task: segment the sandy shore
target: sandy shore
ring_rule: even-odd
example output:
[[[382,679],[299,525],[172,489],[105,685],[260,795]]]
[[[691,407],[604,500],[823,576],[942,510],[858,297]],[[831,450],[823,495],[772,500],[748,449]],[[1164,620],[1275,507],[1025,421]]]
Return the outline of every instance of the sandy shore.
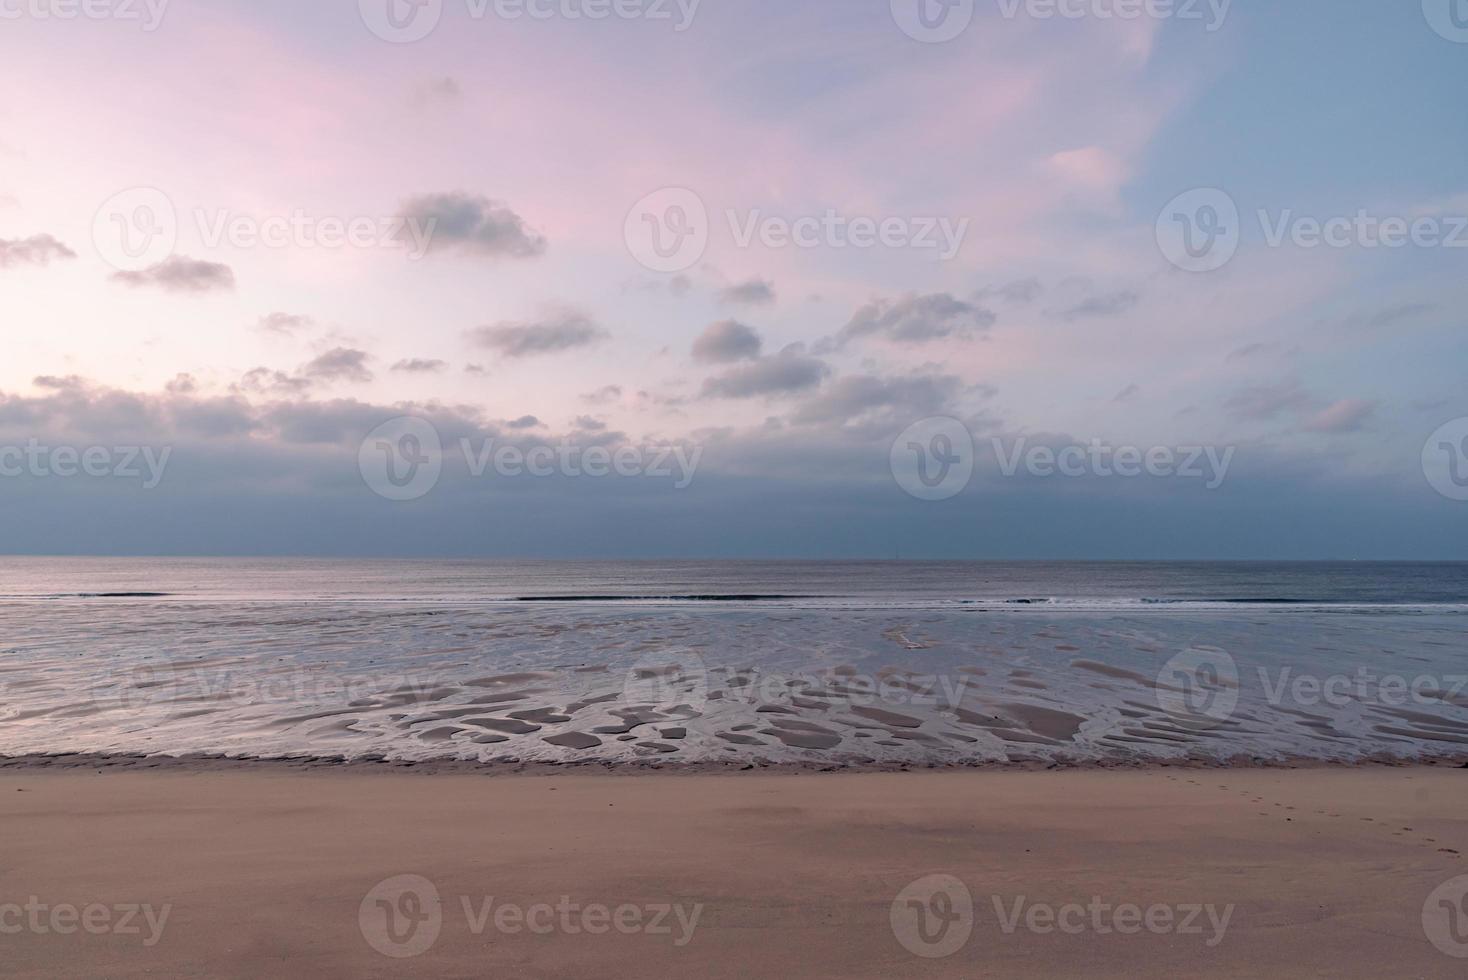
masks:
[[[1201,976],[1462,977],[1468,942],[1468,772],[1455,769],[1370,767],[1357,769],[875,773],[604,776],[582,772],[526,776],[298,771],[0,770],[0,973],[23,976],[720,976]]]

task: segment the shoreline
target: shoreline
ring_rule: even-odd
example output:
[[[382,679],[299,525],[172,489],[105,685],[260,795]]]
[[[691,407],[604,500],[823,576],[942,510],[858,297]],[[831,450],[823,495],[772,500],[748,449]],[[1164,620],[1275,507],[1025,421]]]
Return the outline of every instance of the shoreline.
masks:
[[[234,756],[208,753],[168,754],[59,752],[50,754],[0,755],[0,772],[94,769],[107,772],[332,772],[353,774],[471,775],[496,776],[590,774],[641,776],[738,775],[744,773],[775,775],[845,775],[911,773],[1142,772],[1177,770],[1260,771],[1342,771],[1382,769],[1468,770],[1468,752],[1433,756],[1401,757],[1383,753],[1347,759],[1328,759],[1311,756],[1229,757],[1046,758],[949,762],[877,761],[866,765],[817,760],[802,761],[754,759],[683,761],[652,758],[628,760],[591,757],[561,761],[533,760],[402,759],[374,756],[352,758],[303,754],[286,756]]]

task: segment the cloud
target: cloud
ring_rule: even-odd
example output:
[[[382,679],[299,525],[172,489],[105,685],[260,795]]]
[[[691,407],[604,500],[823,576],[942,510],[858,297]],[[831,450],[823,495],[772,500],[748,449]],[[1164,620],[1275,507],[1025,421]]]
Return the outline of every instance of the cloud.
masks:
[[[1423,303],[1404,303],[1369,313],[1358,313],[1346,318],[1342,325],[1349,329],[1383,329],[1426,314],[1435,310],[1436,305]]]
[[[975,299],[981,302],[992,296],[1014,305],[1025,305],[1033,302],[1044,293],[1044,286],[1035,277],[1013,281],[999,286],[982,288],[975,295]]]
[[[308,316],[278,312],[274,312],[260,318],[257,324],[257,329],[269,333],[291,336],[314,327],[315,321]]]
[[[895,377],[860,375],[839,378],[797,409],[791,420],[802,425],[829,424],[843,426],[860,421],[887,423],[889,427],[899,421],[905,425],[922,418],[950,411],[963,386],[959,377],[934,373]]]
[[[533,415],[525,415],[505,423],[506,428],[514,430],[523,430],[540,427],[541,425],[539,418]]]
[[[1116,209],[1118,192],[1129,176],[1129,168],[1126,162],[1115,154],[1101,147],[1088,146],[1052,154],[1048,160],[1049,168],[1067,190],[1074,203],[1106,211]]]
[[[1363,399],[1342,399],[1313,415],[1303,423],[1303,428],[1308,431],[1335,434],[1360,431],[1375,412],[1379,402]]]
[[[1280,345],[1272,343],[1255,342],[1243,346],[1234,350],[1228,354],[1226,360],[1230,361],[1247,359],[1280,350]]]
[[[493,482],[496,521],[482,521],[487,483],[471,474],[458,448],[464,439],[530,447],[568,438],[581,445],[627,443],[619,433],[517,431],[487,419],[479,408],[430,402],[379,404],[355,400],[253,399],[119,390],[72,377],[36,378],[34,395],[0,395],[0,445],[24,444],[171,447],[167,479],[146,494],[126,480],[7,480],[12,505],[0,513],[0,532],[12,550],[23,553],[311,554],[464,557],[489,555],[584,556],[590,540],[608,557],[722,556],[881,553],[899,539],[904,551],[956,557],[992,549],[1034,558],[1076,554],[1076,541],[1095,534],[1086,557],[1132,557],[1142,541],[1149,557],[1308,557],[1331,545],[1375,558],[1388,550],[1458,557],[1458,552],[1432,549],[1444,536],[1443,514],[1420,507],[1420,477],[1343,484],[1342,449],[1241,452],[1202,522],[1192,487],[1179,481],[1094,480],[1087,493],[1072,492],[1062,480],[1001,480],[992,460],[976,467],[974,485],[956,500],[948,517],[934,521],[924,508],[902,507],[887,464],[893,438],[917,417],[948,414],[970,426],[981,454],[998,422],[958,408],[974,390],[955,378],[932,373],[894,377],[859,376],[832,381],[802,406],[809,424],[774,419],[747,427],[700,430],[679,442],[704,449],[694,493],[677,493],[669,481],[634,479],[615,483],[586,478],[506,479]],[[423,505],[404,508],[381,499],[363,484],[359,452],[364,438],[384,421],[404,414],[423,418],[437,430],[444,448],[444,475]],[[1468,517],[1453,512],[1452,541],[1461,541]],[[1305,535],[1306,544],[1276,553],[1271,544]],[[1324,495],[1341,506],[1319,507]]]
[[[373,373],[365,366],[370,357],[365,351],[342,347],[338,347],[321,354],[308,363],[301,371],[304,376],[329,382],[342,381],[357,383],[364,383],[373,380]]]
[[[1298,381],[1292,381],[1252,386],[1239,390],[1226,400],[1226,406],[1236,417],[1253,420],[1270,420],[1287,411],[1300,411],[1309,407],[1310,398],[1301,388]]]
[[[392,365],[390,370],[396,372],[421,374],[426,373],[437,373],[443,371],[448,366],[445,361],[437,359],[424,359],[415,358],[400,360]]]
[[[237,383],[231,386],[231,391],[238,393],[259,394],[274,396],[301,395],[313,387],[310,379],[263,367],[258,367],[245,373]]]
[[[113,274],[112,279],[134,288],[155,286],[169,292],[188,293],[201,293],[234,289],[235,281],[233,271],[228,265],[189,258],[184,256],[171,256],[162,262],[142,271],[122,271]]]
[[[911,292],[895,301],[878,299],[860,308],[841,332],[838,339],[840,343],[871,336],[880,336],[895,343],[916,344],[952,337],[966,338],[993,325],[997,318],[992,311],[958,299],[947,293],[920,295]]]
[[[491,326],[480,327],[470,333],[471,339],[480,346],[493,350],[505,357],[516,358],[547,354],[593,345],[610,335],[586,315],[575,311],[564,311],[537,321],[519,322],[504,322]]]
[[[1139,303],[1140,297],[1137,293],[1130,291],[1119,291],[1111,293],[1092,295],[1067,308],[1057,311],[1056,315],[1063,319],[1070,321],[1083,318],[1115,316],[1127,312]]]
[[[619,385],[607,385],[596,391],[581,395],[581,401],[591,405],[602,405],[622,400],[624,389]]]
[[[1136,383],[1130,384],[1113,397],[1112,402],[1117,403],[1128,401],[1140,393],[1141,389]]]
[[[478,255],[501,258],[533,258],[544,254],[548,246],[544,237],[528,229],[520,216],[503,204],[484,197],[458,193],[441,193],[414,197],[403,205],[399,216],[418,225],[429,234],[429,252],[455,250]]]
[[[724,302],[751,305],[769,305],[775,303],[776,295],[774,283],[760,278],[754,278],[725,288],[719,296]]]
[[[755,330],[732,319],[711,324],[701,333],[692,346],[692,354],[695,360],[706,363],[724,363],[759,358],[762,342]]]
[[[440,76],[423,83],[415,90],[415,102],[421,106],[436,102],[449,103],[457,103],[462,95],[462,88],[457,79],[451,76]]]
[[[791,394],[818,386],[830,372],[828,366],[819,359],[806,355],[801,345],[791,345],[775,355],[758,359],[727,370],[722,374],[705,380],[702,391],[705,397],[740,399]]]
[[[77,254],[50,234],[42,234],[23,239],[0,239],[0,269],[22,265],[33,265],[44,266],[55,260],[76,258]]]

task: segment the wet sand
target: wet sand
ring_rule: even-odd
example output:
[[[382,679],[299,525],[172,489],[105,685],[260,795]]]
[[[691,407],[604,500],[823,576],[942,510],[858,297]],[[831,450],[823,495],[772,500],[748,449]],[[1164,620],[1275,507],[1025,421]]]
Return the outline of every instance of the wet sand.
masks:
[[[573,771],[521,776],[322,769],[174,767],[160,772],[31,767],[0,770],[0,972],[14,976],[715,976],[1203,976],[1462,977],[1466,962],[1437,948],[1468,937],[1468,916],[1435,930],[1422,910],[1444,908],[1439,887],[1468,872],[1468,771],[1443,767],[1370,767],[1298,770],[1183,768],[1105,771],[602,775]]]

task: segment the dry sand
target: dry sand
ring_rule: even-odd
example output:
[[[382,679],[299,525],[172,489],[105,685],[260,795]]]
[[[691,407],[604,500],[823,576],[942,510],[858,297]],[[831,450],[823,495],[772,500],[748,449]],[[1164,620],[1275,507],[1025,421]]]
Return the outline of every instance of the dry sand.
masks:
[[[1301,770],[1166,769],[1107,771],[783,774],[483,775],[205,769],[156,772],[11,769],[0,772],[0,971],[6,976],[448,976],[585,977],[1196,976],[1463,977],[1468,966],[1431,943],[1422,908],[1434,890],[1468,869],[1468,770],[1367,767]],[[441,904],[420,884],[371,889],[398,874],[430,880]],[[1442,942],[1468,941],[1468,916],[1436,932]],[[965,935],[962,892],[973,898],[972,929]],[[369,937],[395,952],[425,951],[399,959],[374,950]],[[1139,928],[1123,903],[1153,917]]]

